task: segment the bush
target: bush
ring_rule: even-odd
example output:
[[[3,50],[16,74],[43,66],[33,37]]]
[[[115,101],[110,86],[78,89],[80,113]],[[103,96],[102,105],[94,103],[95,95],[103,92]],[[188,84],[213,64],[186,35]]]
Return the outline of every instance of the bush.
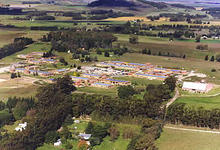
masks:
[[[196,49],[203,50],[208,50],[208,45],[197,45]]]
[[[134,95],[136,92],[135,90],[132,86],[128,85],[130,86],[122,86],[118,87],[118,96],[123,99],[127,98]]]
[[[211,72],[216,72],[216,69],[211,69]]]
[[[55,131],[48,131],[45,136],[45,143],[49,143],[47,144],[51,143],[54,143],[58,140],[59,136],[57,132]]]

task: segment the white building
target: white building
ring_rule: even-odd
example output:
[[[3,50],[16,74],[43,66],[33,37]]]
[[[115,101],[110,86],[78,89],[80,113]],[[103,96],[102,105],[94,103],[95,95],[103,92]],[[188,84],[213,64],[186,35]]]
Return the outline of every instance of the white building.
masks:
[[[200,92],[205,93],[210,91],[213,87],[213,86],[214,85],[205,83],[193,82],[184,82],[183,85],[182,89],[185,90],[193,92]]]
[[[60,146],[62,144],[61,139],[58,139],[57,142],[54,143],[54,146]]]
[[[22,123],[18,125],[19,126],[14,129],[17,131],[22,131],[26,129],[27,123],[28,122],[24,122],[22,125]]]

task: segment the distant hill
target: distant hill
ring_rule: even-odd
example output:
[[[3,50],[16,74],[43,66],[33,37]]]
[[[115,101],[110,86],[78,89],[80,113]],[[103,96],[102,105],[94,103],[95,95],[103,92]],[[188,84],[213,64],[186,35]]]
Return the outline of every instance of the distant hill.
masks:
[[[106,7],[130,7],[135,6],[135,3],[129,1],[123,0],[97,0],[88,4],[89,7],[101,7],[99,6]]]

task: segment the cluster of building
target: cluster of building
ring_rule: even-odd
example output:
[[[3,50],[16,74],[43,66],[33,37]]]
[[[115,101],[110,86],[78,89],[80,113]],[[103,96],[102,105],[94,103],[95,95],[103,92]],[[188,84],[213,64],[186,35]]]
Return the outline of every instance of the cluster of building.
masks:
[[[10,72],[17,73],[22,73],[28,75],[38,75],[43,77],[47,77],[59,74],[64,74],[68,72],[70,70],[65,68],[61,69],[51,70],[40,70],[40,65],[45,64],[55,64],[59,61],[55,58],[57,57],[53,57],[45,58],[43,57],[44,53],[42,52],[31,52],[33,53],[25,54],[27,55],[23,54],[17,55],[17,57],[23,60],[25,60],[18,63],[14,64],[10,67]]]
[[[174,75],[186,75],[188,72],[185,70],[169,69],[156,66],[153,65],[149,63],[144,64],[136,63],[131,63],[116,61],[112,61],[110,62],[102,62],[97,64],[97,66],[111,68],[126,70],[127,70],[127,75],[130,76],[142,78],[152,79],[163,80],[168,77]]]
[[[155,66],[149,63],[143,64],[135,63],[131,63],[116,61],[110,61],[108,62],[101,62],[96,64],[96,67],[82,67],[81,72],[81,76],[79,77],[75,76],[71,76],[71,77],[74,82],[75,86],[80,87],[89,86],[93,87],[110,88],[116,86],[130,85],[131,83],[132,82],[128,81],[114,79],[114,77],[122,77],[129,76],[139,78],[144,78],[152,80],[154,79],[159,80],[164,80],[168,77],[172,75],[183,75],[187,74],[187,71],[183,70],[168,69]]]

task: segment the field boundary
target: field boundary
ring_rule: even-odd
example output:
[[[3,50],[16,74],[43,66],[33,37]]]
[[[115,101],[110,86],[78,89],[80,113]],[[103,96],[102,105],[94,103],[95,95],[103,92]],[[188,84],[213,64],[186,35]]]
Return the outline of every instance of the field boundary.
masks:
[[[220,131],[210,131],[195,129],[179,128],[177,127],[164,126],[164,128],[177,130],[188,131],[198,132],[205,133],[219,134],[220,134]]]

